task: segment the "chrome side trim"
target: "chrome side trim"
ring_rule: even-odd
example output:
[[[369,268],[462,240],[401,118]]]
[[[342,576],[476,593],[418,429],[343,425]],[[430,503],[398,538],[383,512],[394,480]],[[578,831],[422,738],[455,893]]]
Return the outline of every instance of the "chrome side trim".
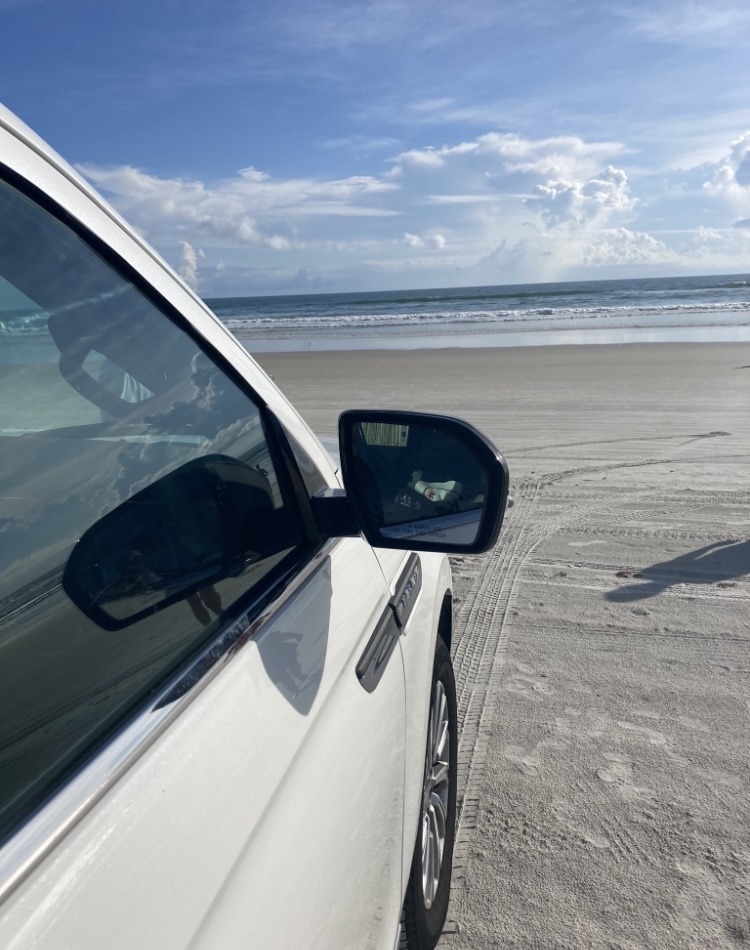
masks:
[[[395,592],[385,609],[356,667],[357,676],[364,689],[371,693],[376,688],[395,649],[399,635],[404,634],[410,616],[417,602],[422,585],[422,568],[419,556],[415,553],[411,553],[395,584]]]
[[[421,561],[418,554],[412,553],[400,575],[395,587],[395,592],[391,602],[397,622],[403,633],[415,606],[422,587],[422,579],[423,575]]]
[[[384,610],[372,635],[356,667],[357,676],[363,688],[368,692],[373,692],[382,678],[386,667],[396,647],[400,631],[395,619],[390,602]]]
[[[111,741],[10,838],[0,850],[0,901],[6,898],[93,807],[116,782],[237,654],[312,577],[342,540],[334,539],[325,542],[304,566],[292,565],[288,574],[277,582],[284,586],[278,595],[267,603],[268,593],[258,598],[236,619],[226,627],[139,713],[114,736]]]

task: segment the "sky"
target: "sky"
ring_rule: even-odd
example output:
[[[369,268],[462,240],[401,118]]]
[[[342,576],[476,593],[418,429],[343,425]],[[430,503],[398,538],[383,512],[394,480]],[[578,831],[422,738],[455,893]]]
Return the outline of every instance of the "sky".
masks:
[[[84,0],[0,0],[0,99],[87,178],[203,297],[396,289],[750,272],[750,6],[746,0],[333,0],[131,0],[126,4]]]

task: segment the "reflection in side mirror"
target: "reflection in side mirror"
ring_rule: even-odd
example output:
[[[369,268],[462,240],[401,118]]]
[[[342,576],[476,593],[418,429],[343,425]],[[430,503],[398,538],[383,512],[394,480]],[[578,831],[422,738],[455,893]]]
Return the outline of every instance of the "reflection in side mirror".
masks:
[[[431,414],[391,411],[347,411],[340,416],[339,425],[342,472],[347,493],[357,524],[373,546],[454,553],[480,553],[494,546],[500,530],[508,493],[508,467],[496,449],[477,429],[459,419]]]
[[[211,585],[240,572],[262,556],[267,517],[273,513],[272,495],[267,480],[257,471],[230,457],[209,456],[189,462],[130,498],[93,525],[77,542],[63,572],[63,588],[77,607],[104,629],[119,630],[182,599],[195,598],[197,608],[214,594]]]

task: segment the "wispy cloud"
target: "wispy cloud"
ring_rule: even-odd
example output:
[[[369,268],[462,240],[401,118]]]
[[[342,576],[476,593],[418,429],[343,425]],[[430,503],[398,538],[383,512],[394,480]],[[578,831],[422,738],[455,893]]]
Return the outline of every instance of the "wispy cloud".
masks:
[[[219,239],[286,250],[294,244],[295,229],[300,219],[319,217],[375,217],[397,213],[378,205],[377,197],[396,188],[392,183],[365,176],[355,176],[345,179],[326,181],[288,179],[276,180],[252,167],[240,170],[234,178],[211,185],[196,180],[162,179],[131,167],[105,168],[82,164],[78,170],[107,194],[146,234],[161,235],[168,232],[189,230]],[[288,234],[277,233],[276,228],[284,228]]]
[[[343,137],[327,139],[320,139],[317,144],[322,148],[331,149],[340,149],[356,155],[367,155],[385,150],[392,151],[400,146],[399,140],[393,137],[384,136],[378,137],[370,137],[359,134],[354,134]]]
[[[707,47],[726,46],[736,46],[738,42],[750,40],[750,9],[744,0],[676,0],[662,0],[657,3],[621,5],[615,11],[628,22],[633,30],[648,40],[662,43]]]
[[[548,0],[507,0],[501,5],[492,0],[474,0],[470,3],[456,3],[449,0],[309,0],[309,2],[288,2],[281,4],[273,15],[275,32],[282,42],[301,50],[336,51],[377,47],[395,48],[407,45],[412,49],[431,49],[453,45],[464,38],[515,25],[531,25],[539,27],[578,16],[582,5],[568,0],[555,3]]]

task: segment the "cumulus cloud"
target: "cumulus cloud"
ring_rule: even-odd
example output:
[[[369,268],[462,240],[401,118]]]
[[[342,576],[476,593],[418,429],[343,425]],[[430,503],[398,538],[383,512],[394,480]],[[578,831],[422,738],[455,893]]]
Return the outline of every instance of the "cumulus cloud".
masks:
[[[679,265],[680,256],[663,242],[646,233],[636,232],[621,226],[587,231],[569,231],[551,230],[515,240],[504,239],[477,262],[477,269],[484,274],[490,269],[496,272],[502,280],[514,281],[535,281],[556,280],[588,273],[591,277],[601,272],[616,273],[618,268],[627,268],[629,272],[638,267],[651,269],[656,265]]]
[[[598,234],[583,251],[580,257],[580,264],[598,266],[644,264],[648,265],[661,264],[677,264],[680,256],[663,242],[646,233],[636,232],[623,227],[604,230]]]
[[[714,265],[716,263],[725,262],[730,271],[737,269],[738,262],[746,264],[750,250],[750,233],[745,229],[723,229],[704,227],[698,227],[689,237],[685,244],[684,251],[689,257],[699,263]]]
[[[202,250],[197,250],[188,242],[183,240],[179,242],[180,252],[180,262],[178,268],[178,272],[188,285],[194,290],[198,288],[199,279],[198,274],[198,258],[205,256]]]
[[[547,225],[554,226],[565,224],[579,229],[597,222],[601,223],[613,215],[631,211],[635,205],[634,199],[629,195],[627,177],[624,171],[610,165],[603,172],[587,181],[573,180],[551,180],[535,187],[535,197],[528,201],[529,205],[538,209]]]
[[[704,188],[706,192],[722,199],[736,215],[745,216],[750,212],[750,129],[732,143],[729,152],[715,167],[712,177],[705,183]]]
[[[433,248],[440,251],[446,247],[446,238],[441,233],[435,233],[419,235],[407,232],[405,232],[403,238],[406,244],[414,248]]]

